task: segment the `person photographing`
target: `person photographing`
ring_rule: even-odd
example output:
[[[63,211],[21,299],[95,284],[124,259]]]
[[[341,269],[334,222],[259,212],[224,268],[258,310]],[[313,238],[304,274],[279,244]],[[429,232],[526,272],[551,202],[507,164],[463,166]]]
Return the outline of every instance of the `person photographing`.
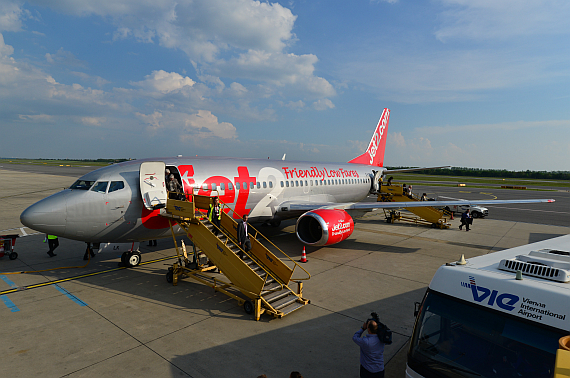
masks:
[[[360,378],[384,378],[384,360],[383,356],[384,348],[384,344],[377,334],[378,330],[378,324],[375,320],[369,319],[362,326],[353,336],[353,340],[360,348]],[[368,331],[366,335],[362,337],[364,331]]]

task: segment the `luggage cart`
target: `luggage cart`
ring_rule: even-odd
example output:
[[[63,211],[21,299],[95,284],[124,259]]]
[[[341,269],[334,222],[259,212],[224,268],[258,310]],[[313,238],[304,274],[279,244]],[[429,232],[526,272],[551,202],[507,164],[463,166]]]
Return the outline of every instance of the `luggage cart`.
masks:
[[[18,255],[14,250],[15,240],[20,236],[17,234],[13,234],[9,235],[0,235],[0,258],[4,256],[4,255],[8,255],[9,259],[13,260],[17,259]]]

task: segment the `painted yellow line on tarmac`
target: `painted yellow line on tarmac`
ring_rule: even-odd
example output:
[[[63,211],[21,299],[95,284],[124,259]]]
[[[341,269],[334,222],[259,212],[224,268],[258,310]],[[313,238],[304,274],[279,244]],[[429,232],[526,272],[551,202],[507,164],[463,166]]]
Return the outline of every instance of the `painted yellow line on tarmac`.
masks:
[[[2,295],[16,292],[31,289],[45,286],[59,283],[78,279],[97,275],[116,271],[126,269],[126,267],[120,267],[97,272],[90,273],[72,277],[51,281],[46,282],[38,284],[20,287],[4,291],[0,291],[0,295]],[[138,264],[143,265],[163,261],[177,257],[175,254],[174,256],[166,257],[145,262]]]

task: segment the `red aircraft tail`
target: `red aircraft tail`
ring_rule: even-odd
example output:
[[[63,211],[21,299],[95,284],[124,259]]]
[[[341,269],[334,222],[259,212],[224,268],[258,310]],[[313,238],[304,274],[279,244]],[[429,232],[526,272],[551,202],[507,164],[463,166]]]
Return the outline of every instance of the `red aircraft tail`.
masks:
[[[385,149],[390,110],[385,108],[375,130],[369,145],[365,153],[349,161],[349,163],[371,165],[382,167],[384,158]]]

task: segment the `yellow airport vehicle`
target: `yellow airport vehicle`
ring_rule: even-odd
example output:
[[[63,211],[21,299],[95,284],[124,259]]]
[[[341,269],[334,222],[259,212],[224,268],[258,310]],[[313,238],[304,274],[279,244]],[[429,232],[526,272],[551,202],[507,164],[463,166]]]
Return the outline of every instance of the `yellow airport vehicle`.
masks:
[[[445,210],[439,210],[435,208],[427,206],[423,207],[412,207],[406,208],[405,202],[420,201],[418,197],[414,195],[409,196],[403,192],[403,185],[397,183],[393,183],[390,185],[381,185],[380,188],[377,199],[378,202],[402,202],[402,208],[416,215],[417,217],[402,215],[399,211],[391,210],[390,211],[384,210],[387,222],[392,223],[396,221],[404,221],[416,224],[423,224],[442,229],[448,228],[452,225],[449,222],[449,216],[445,214]]]
[[[257,321],[264,312],[280,318],[310,303],[303,295],[303,281],[310,279],[310,274],[248,223],[249,236],[253,248],[247,253],[237,245],[237,222],[229,215],[233,210],[221,202],[221,228],[216,236],[213,231],[216,226],[208,221],[205,213],[214,197],[192,195],[189,201],[168,199],[165,210],[161,210],[161,215],[169,219],[178,258],[167,274],[167,281],[176,285],[181,277],[189,277],[237,300],[248,314],[254,314]],[[172,228],[176,223],[184,230],[194,246],[192,263],[188,258],[185,246],[179,247]],[[292,275],[298,267],[304,277],[296,278]],[[223,275],[212,273],[217,269]],[[289,286],[296,283],[295,291]],[[202,254],[207,257],[208,263],[205,258],[199,258]]]

